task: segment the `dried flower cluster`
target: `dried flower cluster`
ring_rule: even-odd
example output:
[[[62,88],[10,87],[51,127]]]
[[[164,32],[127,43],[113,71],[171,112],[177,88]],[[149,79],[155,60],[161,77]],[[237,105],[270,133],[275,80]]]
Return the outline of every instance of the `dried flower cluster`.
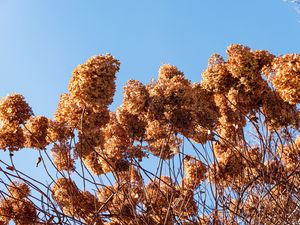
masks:
[[[11,219],[17,224],[55,224],[146,225],[201,224],[205,225],[270,224],[297,224],[300,220],[300,138],[299,134],[300,118],[299,108],[300,90],[300,56],[296,54],[276,56],[265,50],[253,50],[245,46],[234,44],[227,48],[227,61],[217,54],[213,54],[208,61],[208,67],[202,72],[202,82],[193,83],[175,66],[166,64],[159,67],[158,78],[145,85],[136,80],[129,80],[123,90],[123,103],[113,112],[109,110],[116,88],[115,82],[120,63],[111,54],[95,56],[75,68],[69,84],[69,93],[62,94],[53,120],[43,116],[35,116],[22,95],[16,94],[9,95],[0,101],[0,149],[9,150],[11,162],[0,168],[7,178],[0,181],[8,190],[1,190],[0,213],[0,224],[8,224]],[[40,152],[40,160],[44,160],[41,153],[47,154],[47,146],[51,146],[52,164],[58,173],[54,176],[46,169],[52,183],[40,188],[41,183],[19,172],[13,160],[13,152],[25,148],[33,148]],[[10,176],[21,178],[24,182],[10,182]],[[146,159],[157,161],[156,165],[145,165]]]
[[[23,133],[22,129],[20,125],[25,123],[33,114],[32,110],[25,100],[23,96],[19,94],[12,94],[0,100],[0,122],[1,120],[0,127],[0,149],[7,149],[12,151],[17,150],[24,147],[25,138],[23,137]]]
[[[273,60],[270,68],[268,68],[267,73],[268,78],[272,80],[272,83],[276,89],[283,100],[291,104],[296,104],[300,103],[300,56],[296,54],[288,54],[277,58]]]
[[[8,193],[13,197],[9,198],[5,198],[1,199],[0,204],[0,223],[3,224],[8,225],[10,220],[13,220],[16,225],[29,225],[36,224],[37,220],[37,211],[34,204],[28,199],[30,192],[29,187],[24,183],[20,183],[14,182],[9,185],[8,189]]]

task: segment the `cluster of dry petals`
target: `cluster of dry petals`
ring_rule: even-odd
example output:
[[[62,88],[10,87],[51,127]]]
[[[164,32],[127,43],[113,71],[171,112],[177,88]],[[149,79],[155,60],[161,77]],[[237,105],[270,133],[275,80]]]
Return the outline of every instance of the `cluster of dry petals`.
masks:
[[[159,68],[157,79],[145,85],[136,80],[129,80],[123,88],[123,103],[113,112],[107,107],[112,103],[116,87],[116,75],[120,68],[120,62],[110,54],[94,56],[74,69],[68,88],[70,93],[62,93],[53,120],[43,116],[35,116],[22,95],[16,94],[9,95],[0,101],[0,149],[14,151],[24,148],[44,150],[50,145],[53,164],[58,172],[59,177],[50,187],[51,197],[66,220],[84,224],[115,225],[126,225],[145,224],[149,225],[198,224],[208,225],[215,224],[288,224],[295,224],[300,221],[299,199],[300,187],[300,139],[299,135],[300,117],[299,109],[300,89],[300,54],[291,54],[276,56],[266,50],[253,50],[246,46],[234,44],[227,48],[227,60],[215,53],[209,58],[208,67],[203,71],[201,82],[192,83],[176,66],[165,64]],[[30,189],[25,183],[11,183],[0,202],[0,224],[8,224],[11,219],[17,224],[39,224],[43,222],[38,216],[36,202],[30,201]],[[81,165],[81,171],[90,174],[91,179],[86,179],[84,174],[80,175],[84,182],[83,190],[72,177],[81,172],[76,169],[77,165]],[[149,158],[159,160],[157,165],[152,166],[153,171],[148,171],[143,163]],[[113,177],[108,183],[96,183],[95,178]],[[85,183],[94,184],[93,190],[88,191]],[[59,216],[55,215],[53,220],[61,223]]]
[[[34,203],[27,198],[30,193],[29,186],[24,183],[17,182],[13,182],[8,186],[8,190],[9,196],[3,197],[0,201],[0,224],[8,225],[10,220],[13,220],[16,225],[29,225],[38,223],[37,211],[35,207]]]

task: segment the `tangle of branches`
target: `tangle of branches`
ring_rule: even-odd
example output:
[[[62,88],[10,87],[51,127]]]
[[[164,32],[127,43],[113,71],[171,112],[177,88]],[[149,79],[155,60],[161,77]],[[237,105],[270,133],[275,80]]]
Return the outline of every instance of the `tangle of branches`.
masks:
[[[168,225],[179,224],[186,225],[201,224],[205,225],[266,224],[300,224],[300,139],[299,135],[300,69],[300,54],[289,54],[276,56],[265,50],[254,50],[242,45],[235,44],[228,47],[226,60],[216,53],[209,58],[207,69],[202,74],[202,82],[192,83],[176,66],[165,64],[160,67],[157,80],[144,84],[136,80],[129,80],[124,87],[122,104],[113,112],[109,110],[116,88],[115,79],[121,63],[109,54],[92,57],[75,68],[68,87],[69,92],[61,95],[54,118],[35,115],[21,94],[10,94],[0,100],[0,147],[2,155],[8,154],[10,161],[0,160],[0,224],[6,225],[12,221],[16,224],[79,224],[102,225]],[[19,151],[37,151],[39,155],[37,166],[43,166],[50,183],[44,183],[19,168],[18,163],[14,158]]]

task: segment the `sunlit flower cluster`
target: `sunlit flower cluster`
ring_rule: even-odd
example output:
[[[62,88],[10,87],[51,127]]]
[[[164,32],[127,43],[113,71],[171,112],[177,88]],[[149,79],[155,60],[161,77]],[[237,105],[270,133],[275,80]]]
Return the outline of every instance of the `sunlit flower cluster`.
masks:
[[[193,190],[197,188],[197,187],[205,178],[205,174],[207,170],[205,165],[199,160],[195,158],[188,155],[183,159],[183,163],[185,174],[186,174],[182,182],[182,187],[189,190]]]
[[[33,114],[31,107],[29,106],[22,95],[18,94],[11,94],[0,100],[0,120],[4,121],[8,123],[22,124],[28,120]]]
[[[31,117],[27,122],[24,127],[24,135],[26,140],[25,145],[25,146],[29,148],[44,149],[49,143],[47,140],[48,118],[42,116],[37,116],[35,117]]]
[[[102,223],[100,219],[93,216],[99,206],[98,199],[88,191],[80,191],[72,180],[65,178],[61,178],[56,181],[56,183],[53,187],[52,191],[53,193],[53,197],[58,203],[66,215],[73,216],[79,218],[84,218],[86,223],[90,223],[94,222],[93,224],[101,225]]]
[[[67,143],[60,143],[54,145],[51,150],[51,154],[53,158],[53,162],[59,171],[65,170],[70,172],[74,170],[75,168],[75,162],[74,158],[71,153],[70,145]]]
[[[272,83],[283,100],[291,104],[296,104],[300,103],[300,54],[287,54],[276,58],[272,62],[271,67],[266,70],[266,74],[268,78],[272,80]]]
[[[227,48],[227,60],[215,53],[209,59],[207,68],[202,72],[202,81],[193,83],[175,66],[166,63],[159,68],[157,78],[146,84],[130,79],[123,88],[123,102],[112,112],[108,107],[112,102],[116,88],[115,79],[121,63],[109,54],[94,56],[75,68],[68,87],[70,92],[62,94],[53,119],[42,116],[35,116],[22,95],[12,94],[0,100],[0,149],[9,150],[11,162],[0,169],[7,176],[26,176],[18,171],[13,162],[14,151],[24,148],[44,150],[50,145],[53,165],[58,174],[51,176],[52,181],[41,201],[50,202],[47,209],[37,207],[36,201],[32,201],[31,191],[43,192],[30,183],[14,182],[9,184],[0,201],[0,224],[8,225],[10,219],[18,224],[62,224],[66,221],[81,224],[114,225],[128,225],[145,224],[149,225],[200,224],[208,225],[266,224],[286,224],[286,220],[293,224],[299,223],[300,155],[299,127],[300,123],[299,102],[300,85],[299,81],[300,61],[299,54],[276,56],[265,50],[253,50],[246,46],[234,44]],[[157,160],[158,164],[144,166],[147,159]],[[48,217],[52,213],[53,217],[50,221],[44,222]],[[75,183],[77,175],[82,182]]]
[[[116,74],[119,70],[120,63],[113,56],[109,55],[105,55],[95,56],[91,58],[85,63],[77,66],[73,72],[73,75],[70,81],[69,86],[69,90],[72,96],[74,96],[76,102],[82,103],[87,106],[91,105],[102,106],[106,106],[113,102],[113,96],[115,92],[115,84]]]
[[[4,225],[8,225],[10,220],[13,220],[16,225],[29,225],[36,224],[38,221],[37,215],[37,211],[34,205],[31,200],[28,200],[28,195],[29,197],[30,191],[28,185],[24,183],[14,182],[9,185],[8,191],[13,197],[7,197],[0,200],[0,223]]]

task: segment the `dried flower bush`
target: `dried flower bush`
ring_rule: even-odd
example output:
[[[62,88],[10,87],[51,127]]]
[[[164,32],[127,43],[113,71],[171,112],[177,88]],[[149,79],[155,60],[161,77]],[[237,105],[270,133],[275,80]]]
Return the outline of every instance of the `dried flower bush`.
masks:
[[[102,55],[93,57],[83,64],[77,66],[69,83],[69,93],[62,94],[53,119],[35,115],[21,94],[10,95],[0,100],[0,149],[9,151],[10,162],[1,161],[0,181],[2,185],[0,205],[0,224],[7,225],[11,220],[16,224],[41,224],[146,225],[201,224],[205,225],[216,224],[298,224],[300,220],[300,157],[299,114],[300,84],[300,55],[294,54],[276,56],[264,50],[255,51],[245,46],[235,44],[227,48],[227,61],[217,54],[212,55],[199,83],[191,83],[178,68],[171,65],[160,66],[157,80],[145,85],[136,80],[129,80],[124,89],[123,103],[112,113],[109,109],[116,89],[115,80],[121,64],[112,55]],[[39,152],[37,166],[43,165],[51,183],[46,185],[19,170],[13,156],[24,148],[31,148]],[[57,174],[51,174],[49,167],[54,167]],[[51,158],[48,154],[47,146],[51,149]],[[47,159],[51,159],[51,163],[45,163]]]

